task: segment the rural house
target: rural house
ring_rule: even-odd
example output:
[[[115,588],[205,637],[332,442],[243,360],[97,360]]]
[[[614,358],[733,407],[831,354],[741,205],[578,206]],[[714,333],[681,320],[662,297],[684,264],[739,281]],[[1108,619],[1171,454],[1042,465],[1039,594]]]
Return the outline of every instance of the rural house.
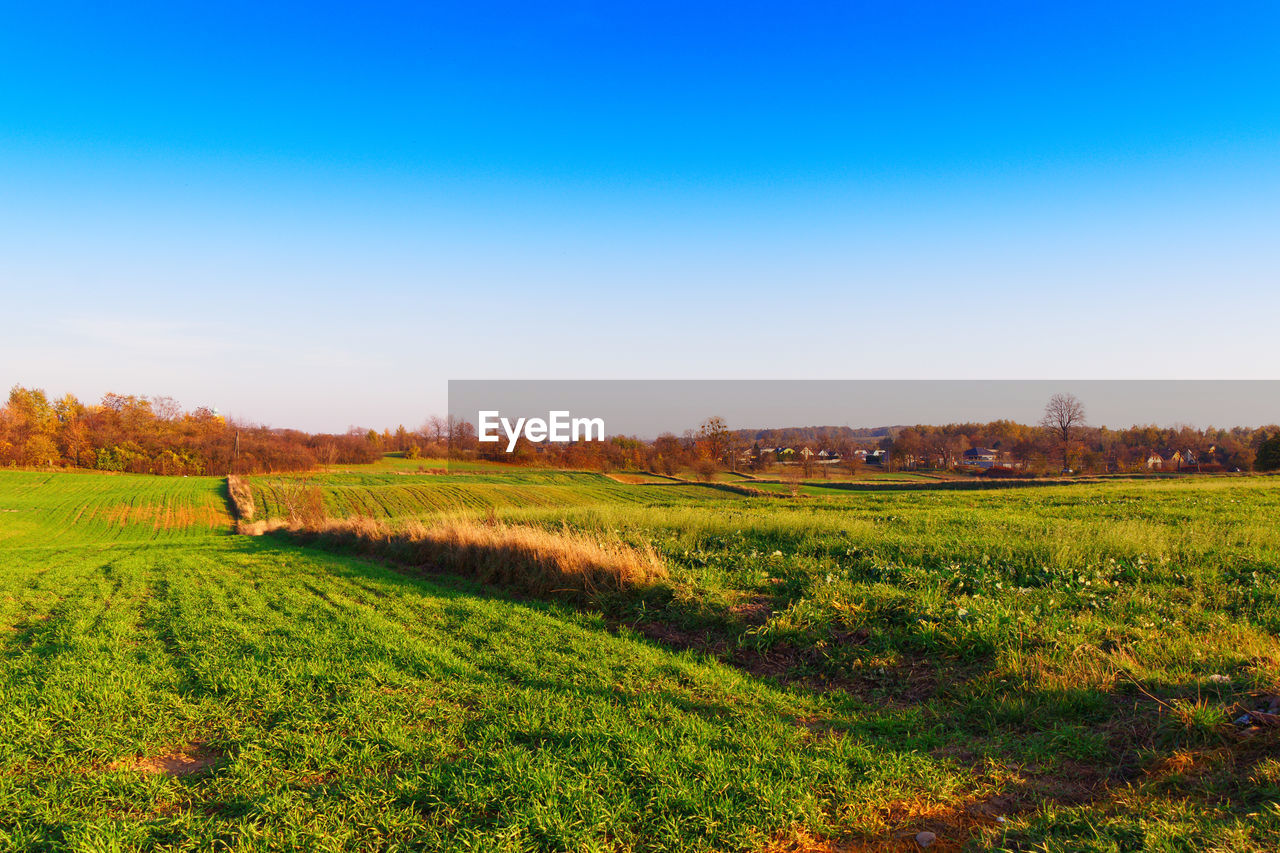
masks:
[[[976,447],[965,451],[962,455],[961,464],[985,468],[990,468],[996,464],[998,456],[998,452],[988,448],[980,447]]]

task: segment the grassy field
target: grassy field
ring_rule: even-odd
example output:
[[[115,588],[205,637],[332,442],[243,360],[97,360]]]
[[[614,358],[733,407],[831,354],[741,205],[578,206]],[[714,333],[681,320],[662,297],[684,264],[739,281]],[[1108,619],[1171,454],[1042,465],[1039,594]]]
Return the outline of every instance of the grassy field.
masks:
[[[78,544],[88,537],[101,542],[186,540],[194,535],[227,534],[230,522],[223,480],[212,478],[160,478],[152,476],[86,473],[69,474],[27,471],[0,472],[0,547],[48,546],[64,540]]]
[[[285,516],[288,495],[300,488],[316,488],[322,491],[325,508],[331,516],[363,515],[383,519],[418,517],[439,513],[471,513],[505,509],[538,507],[553,510],[570,507],[610,504],[635,505],[657,505],[686,504],[737,496],[714,486],[657,480],[636,484],[624,483],[598,473],[507,469],[503,471],[479,470],[467,473],[410,475],[378,471],[325,474],[321,476],[258,476],[250,478],[259,514],[269,518]]]
[[[936,833],[935,850],[1264,850],[1280,848],[1280,745],[1275,728],[1230,722],[1274,693],[1280,678],[1280,480],[1256,478],[1127,482],[981,491],[838,491],[752,497],[707,486],[632,482],[583,473],[508,471],[418,475],[380,468],[297,480],[320,490],[329,513],[375,515],[394,524],[464,514],[653,545],[669,567],[668,579],[575,609],[296,544],[288,535],[233,536],[221,480],[0,471],[0,848],[30,850],[803,850],[912,849],[917,831]],[[262,515],[278,514],[289,477],[251,480]]]

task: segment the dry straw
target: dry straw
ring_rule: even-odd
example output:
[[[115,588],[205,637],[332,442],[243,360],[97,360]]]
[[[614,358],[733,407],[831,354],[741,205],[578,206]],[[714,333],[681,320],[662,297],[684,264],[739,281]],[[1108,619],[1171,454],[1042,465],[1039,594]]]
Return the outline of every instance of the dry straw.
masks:
[[[239,476],[230,474],[227,478],[228,492],[233,506],[236,518],[243,521],[251,521],[255,513],[255,507],[251,487]]]
[[[650,546],[637,547],[617,539],[603,539],[566,529],[555,531],[539,527],[460,518],[448,519],[428,525],[415,521],[396,527],[366,516],[341,519],[327,519],[309,526],[281,521],[240,522],[239,532],[254,535],[281,529],[307,541],[352,549],[404,565],[457,574],[533,596],[566,598],[583,601],[628,588],[647,585],[668,576],[661,558]]]

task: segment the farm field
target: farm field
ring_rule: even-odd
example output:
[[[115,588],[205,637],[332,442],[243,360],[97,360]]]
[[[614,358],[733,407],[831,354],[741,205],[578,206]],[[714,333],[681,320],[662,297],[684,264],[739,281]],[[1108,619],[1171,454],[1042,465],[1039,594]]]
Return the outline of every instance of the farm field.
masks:
[[[661,480],[637,484],[621,483],[603,474],[539,470],[480,471],[443,475],[408,476],[378,472],[329,474],[318,476],[257,476],[249,478],[259,516],[270,518],[287,515],[286,501],[299,489],[319,489],[327,512],[334,517],[359,515],[382,519],[425,517],[441,513],[465,513],[524,507],[560,508],[604,504],[681,504],[720,499],[733,495],[714,486]]]
[[[293,478],[249,478],[262,517],[280,516],[282,491],[317,488],[330,515],[370,514],[392,524],[462,515],[594,535],[655,548],[670,570],[667,579],[576,608],[296,543],[289,535],[233,536],[223,480],[0,471],[0,849],[631,850],[776,850],[913,849],[916,832],[935,832],[938,850],[1262,850],[1280,848],[1280,744],[1275,727],[1235,725],[1242,708],[1266,704],[1280,682],[1280,480],[1265,478],[1184,479],[973,491],[836,491],[754,497],[710,486],[619,481],[591,473],[516,470],[413,476],[380,468]]]
[[[224,482],[221,478],[164,478],[142,475],[122,475],[85,472],[73,474],[27,471],[0,471],[0,545],[8,548],[41,547],[64,541],[80,543],[87,537],[99,542],[184,540],[194,536],[227,535],[230,522]]]

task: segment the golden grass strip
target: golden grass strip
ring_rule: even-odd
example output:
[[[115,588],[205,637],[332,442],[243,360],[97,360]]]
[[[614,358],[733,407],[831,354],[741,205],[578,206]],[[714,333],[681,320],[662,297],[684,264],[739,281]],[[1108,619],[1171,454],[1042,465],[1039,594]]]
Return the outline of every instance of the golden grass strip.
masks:
[[[255,513],[255,506],[251,487],[244,479],[237,475],[228,475],[227,480],[228,491],[237,519],[244,521],[251,521]]]
[[[563,529],[555,532],[541,527],[456,518],[425,525],[414,520],[398,527],[365,516],[342,519],[328,519],[308,527],[279,520],[239,523],[237,530],[252,536],[281,529],[305,541],[351,549],[406,565],[457,574],[532,596],[565,598],[585,603],[606,594],[653,583],[667,577],[667,569],[658,553],[650,546],[635,547],[619,539],[605,538]]]

